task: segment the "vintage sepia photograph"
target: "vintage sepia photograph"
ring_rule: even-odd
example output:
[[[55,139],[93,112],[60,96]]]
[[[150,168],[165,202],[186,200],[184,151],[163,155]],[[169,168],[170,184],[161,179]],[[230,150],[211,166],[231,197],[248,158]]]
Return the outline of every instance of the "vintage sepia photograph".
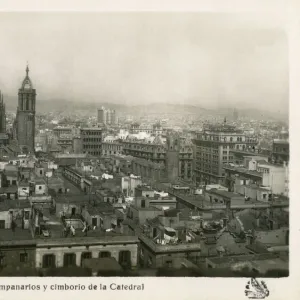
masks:
[[[250,278],[245,290],[246,296],[258,295],[268,296],[268,287],[256,278],[289,277],[289,53],[287,27],[283,19],[256,13],[198,12],[0,12],[0,273],[4,277],[243,277]],[[131,289],[144,290],[143,284],[136,283]]]

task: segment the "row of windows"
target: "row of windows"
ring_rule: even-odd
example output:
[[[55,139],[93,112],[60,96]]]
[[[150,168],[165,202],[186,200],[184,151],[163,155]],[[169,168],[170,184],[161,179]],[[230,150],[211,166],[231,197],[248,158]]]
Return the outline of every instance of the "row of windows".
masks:
[[[28,253],[24,252],[25,253],[20,253],[19,256],[19,261],[20,263],[24,263],[28,262]],[[2,253],[0,256],[0,266],[4,266],[5,264],[5,257]]]
[[[103,140],[100,138],[83,138],[83,142],[100,142]]]
[[[83,149],[94,149],[101,148],[101,145],[83,145]]]
[[[289,148],[287,147],[274,147],[274,152],[280,152],[289,153]]]
[[[220,163],[219,162],[219,160],[217,159],[199,159],[196,161],[196,164],[199,163],[216,164]]]
[[[102,131],[86,131],[82,130],[81,133],[85,135],[94,135],[101,136],[102,135]]]
[[[227,141],[234,142],[238,141],[236,142],[240,142],[246,139],[244,138],[246,137],[238,137],[220,136],[206,135],[202,135],[201,138],[205,140],[218,141],[222,141],[226,142]]]
[[[88,151],[87,150],[88,154],[96,156],[100,156],[101,154],[101,152],[97,151]]]
[[[118,154],[121,152],[117,151],[105,151],[107,150],[103,151],[103,153],[104,155],[109,154],[117,154],[118,152]]]
[[[53,254],[47,254],[43,256],[42,267],[45,268],[52,268],[56,267],[56,256]],[[63,263],[64,267],[75,266],[76,266],[76,254],[74,253],[66,253],[65,255],[64,253]],[[119,263],[122,265],[131,263],[131,253],[129,250],[119,251]],[[88,259],[92,258],[92,253],[90,252],[83,252],[81,255],[81,266],[82,264],[84,259]],[[99,252],[98,257],[101,258],[111,257],[111,253],[108,251],[103,251]]]
[[[102,147],[105,149],[109,149],[122,150],[122,147],[121,146],[117,146],[113,145],[102,144]]]
[[[217,160],[219,157],[218,155],[204,154],[201,155],[200,154],[197,158],[197,160],[201,160],[201,158],[204,159],[204,158],[207,159],[212,159],[210,158],[215,159]]]

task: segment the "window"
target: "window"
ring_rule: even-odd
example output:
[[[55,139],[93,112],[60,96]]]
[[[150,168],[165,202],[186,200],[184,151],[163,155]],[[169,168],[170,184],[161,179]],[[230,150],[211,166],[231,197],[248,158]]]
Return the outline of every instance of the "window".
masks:
[[[55,255],[51,254],[47,254],[43,256],[43,268],[54,268],[55,266]]]
[[[131,266],[131,252],[127,250],[123,251],[120,251],[119,254],[119,264],[125,268],[130,268]]]
[[[108,251],[101,251],[103,252],[99,252],[99,258],[104,258],[111,257],[111,253]]]
[[[44,174],[43,173],[42,169],[41,171],[40,169],[40,175]]]
[[[92,218],[92,225],[93,227],[97,226],[97,218],[93,217],[95,218]]]
[[[0,220],[0,229],[5,229],[5,220]]]
[[[86,259],[88,259],[92,258],[92,253],[90,252],[85,252],[81,254],[81,267],[83,265],[83,261]]]
[[[141,207],[144,208],[145,208],[145,200],[143,200],[145,199],[141,200]]]
[[[26,253],[20,253],[20,262],[22,263],[26,263],[28,260],[28,254]]]
[[[0,255],[0,267],[5,265],[5,256],[1,254]]]
[[[39,186],[38,189],[41,190],[42,188],[42,186]]]
[[[75,266],[76,266],[76,254],[74,253],[67,253],[65,254],[64,255],[64,267]]]
[[[165,262],[167,267],[170,268],[172,267],[172,260],[168,260]]]
[[[29,220],[30,212],[29,211],[25,211],[24,214],[24,218],[25,220]]]

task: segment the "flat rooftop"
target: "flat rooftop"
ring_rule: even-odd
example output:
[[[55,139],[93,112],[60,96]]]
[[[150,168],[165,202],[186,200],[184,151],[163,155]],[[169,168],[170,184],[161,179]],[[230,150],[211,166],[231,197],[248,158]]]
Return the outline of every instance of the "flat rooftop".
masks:
[[[236,197],[240,198],[244,196],[241,195],[236,193],[230,192],[224,190],[214,189],[214,188],[207,191],[205,191],[209,194],[212,194],[217,195],[228,198],[234,198]]]
[[[154,193],[154,189],[151,188],[147,186],[142,185],[144,186],[137,186],[136,189],[142,191],[153,191]]]
[[[225,264],[233,264],[238,262],[255,261],[259,261],[272,259],[276,259],[279,257],[278,256],[272,253],[266,253],[262,254],[253,254],[247,255],[233,256],[229,256],[219,257],[209,258],[209,262],[210,261],[218,265]]]
[[[0,246],[18,245],[23,244],[29,245],[33,245],[36,243],[35,242],[29,229],[22,229],[17,227],[14,232],[10,229],[0,229]]]
[[[274,139],[273,142],[275,144],[284,144],[288,145],[289,144],[289,140],[281,139]]]
[[[123,244],[125,243],[136,244],[139,242],[138,237],[134,236],[128,236],[109,233],[103,233],[102,235],[98,235],[94,237],[84,236],[67,237],[55,238],[50,238],[38,239],[36,242],[38,247],[61,246],[71,246],[82,245],[82,244],[91,246],[101,244]]]
[[[253,170],[248,170],[247,168],[241,167],[237,167],[228,165],[224,165],[223,168],[223,169],[228,170],[230,170],[238,173],[243,174],[254,176],[262,178],[263,176],[263,174],[257,171]]]
[[[72,204],[79,203],[87,203],[90,201],[92,204],[93,202],[94,201],[99,201],[97,197],[93,194],[89,195],[81,194],[57,194],[57,198],[55,200],[56,203],[74,203]]]
[[[31,205],[28,199],[20,200],[14,200],[6,199],[1,201],[0,202],[0,211],[7,211],[11,209],[24,209],[26,208],[30,209],[31,207]]]

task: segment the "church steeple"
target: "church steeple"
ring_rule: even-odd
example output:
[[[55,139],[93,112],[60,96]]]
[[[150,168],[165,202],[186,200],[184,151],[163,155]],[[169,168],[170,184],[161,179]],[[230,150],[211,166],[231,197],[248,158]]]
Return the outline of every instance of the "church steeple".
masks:
[[[6,133],[6,110],[4,101],[3,96],[3,94],[0,90],[0,133]]]
[[[33,89],[33,85],[29,76],[29,67],[27,62],[26,71],[26,75],[23,81],[21,89],[24,89],[22,90],[27,89],[25,90]]]
[[[29,76],[29,67],[27,62],[25,70],[26,74],[18,93],[18,103],[16,123],[16,132],[18,143],[24,153],[29,152],[34,152],[35,125],[35,114],[36,108],[35,110],[36,100],[36,91],[33,86],[32,82]]]

